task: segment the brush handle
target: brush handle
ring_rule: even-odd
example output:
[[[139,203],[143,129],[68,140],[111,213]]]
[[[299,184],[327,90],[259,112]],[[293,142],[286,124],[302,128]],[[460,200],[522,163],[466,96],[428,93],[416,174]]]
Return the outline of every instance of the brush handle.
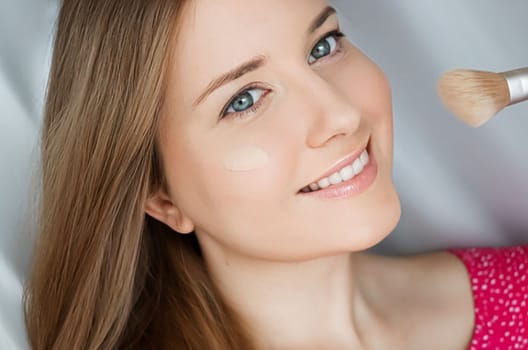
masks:
[[[501,73],[507,81],[509,89],[510,95],[510,105],[524,101],[528,99],[528,67],[514,70]]]

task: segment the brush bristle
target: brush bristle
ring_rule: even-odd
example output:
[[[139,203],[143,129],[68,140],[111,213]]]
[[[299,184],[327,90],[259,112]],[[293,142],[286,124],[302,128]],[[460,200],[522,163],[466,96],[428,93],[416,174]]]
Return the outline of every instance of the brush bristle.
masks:
[[[466,123],[474,127],[481,126],[489,120],[510,103],[510,96],[507,82],[501,74],[490,72],[470,70],[453,70],[442,75],[438,82],[437,89],[438,94],[445,105],[453,114]]]

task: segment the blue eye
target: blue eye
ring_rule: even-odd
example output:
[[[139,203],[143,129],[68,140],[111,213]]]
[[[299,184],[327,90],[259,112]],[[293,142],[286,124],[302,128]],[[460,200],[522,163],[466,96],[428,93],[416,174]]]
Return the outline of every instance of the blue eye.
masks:
[[[320,59],[331,55],[336,52],[339,48],[339,38],[344,37],[344,34],[339,31],[333,31],[325,36],[325,37],[318,42],[312,50],[308,59],[308,63],[312,64]]]
[[[237,95],[231,100],[222,114],[222,117],[224,117],[231,114],[235,114],[239,115],[251,110],[258,106],[261,98],[265,94],[265,90],[261,88],[254,87],[246,89]]]

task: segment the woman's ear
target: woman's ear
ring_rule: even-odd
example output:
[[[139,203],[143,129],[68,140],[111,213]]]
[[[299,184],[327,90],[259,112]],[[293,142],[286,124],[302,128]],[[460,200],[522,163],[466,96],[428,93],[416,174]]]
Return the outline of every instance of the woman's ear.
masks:
[[[158,189],[158,191],[148,196],[145,206],[145,212],[152,217],[168,226],[178,233],[187,234],[194,231],[194,224],[189,217],[188,217],[178,208],[164,191]]]

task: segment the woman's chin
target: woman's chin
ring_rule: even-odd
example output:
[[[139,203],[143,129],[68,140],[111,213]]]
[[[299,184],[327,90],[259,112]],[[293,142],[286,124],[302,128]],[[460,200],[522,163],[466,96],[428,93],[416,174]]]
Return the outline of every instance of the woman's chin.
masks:
[[[401,203],[397,193],[395,190],[387,196],[379,210],[376,218],[370,218],[369,223],[362,232],[358,232],[352,233],[352,236],[349,242],[349,251],[357,252],[369,249],[380,243],[394,231],[400,221],[401,215]]]

